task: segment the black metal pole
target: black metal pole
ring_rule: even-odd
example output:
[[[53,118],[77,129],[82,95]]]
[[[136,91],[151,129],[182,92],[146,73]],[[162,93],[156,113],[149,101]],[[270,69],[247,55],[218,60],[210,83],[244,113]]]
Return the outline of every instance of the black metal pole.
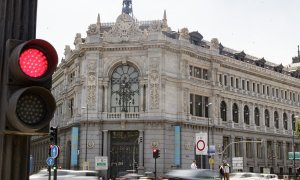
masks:
[[[156,180],[156,159],[158,158],[155,158],[155,166],[154,175],[154,179]]]
[[[48,166],[49,176],[49,178],[47,179],[51,180],[51,166]]]
[[[30,152],[29,145],[30,141],[30,137],[5,134],[6,120],[6,115],[5,111],[6,107],[7,90],[4,86],[4,80],[6,80],[6,77],[4,69],[7,68],[7,63],[5,60],[5,53],[6,41],[9,39],[28,40],[36,37],[36,22],[37,4],[37,0],[31,0],[27,1],[19,0],[0,0],[0,70],[0,135],[0,179],[7,180],[27,180],[29,175],[29,167],[28,165]]]
[[[57,158],[54,158],[54,168],[55,166],[53,174],[54,176],[54,180],[57,180]],[[58,131],[58,127],[56,127],[54,138],[54,142],[57,147],[58,142],[57,135]]]
[[[294,129],[292,129],[293,133],[292,141],[293,147],[293,162],[294,174],[295,179],[296,177],[296,171],[295,156],[295,149],[294,134]],[[295,121],[293,118],[293,123],[295,123]]]

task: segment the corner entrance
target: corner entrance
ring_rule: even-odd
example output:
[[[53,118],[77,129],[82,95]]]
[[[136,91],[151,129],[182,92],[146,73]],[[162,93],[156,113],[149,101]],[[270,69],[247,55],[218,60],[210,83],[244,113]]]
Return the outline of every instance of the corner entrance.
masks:
[[[116,178],[120,176],[125,174],[127,172],[137,172],[139,154],[138,143],[139,132],[137,131],[112,131],[110,135],[110,144],[111,142],[110,151],[110,178]]]

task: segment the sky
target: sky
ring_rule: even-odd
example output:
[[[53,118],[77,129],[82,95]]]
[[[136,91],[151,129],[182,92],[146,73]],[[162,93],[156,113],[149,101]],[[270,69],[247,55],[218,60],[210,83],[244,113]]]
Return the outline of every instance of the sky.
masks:
[[[268,61],[273,63],[286,65],[292,63],[292,57],[299,55],[297,46],[300,44],[300,0],[191,0],[132,0],[133,6],[133,14],[139,21],[152,20],[162,20],[164,10],[166,10],[168,23],[172,30],[177,31],[185,27],[189,29],[190,32],[197,31],[203,36],[205,40],[209,41],[213,38],[217,38],[221,42],[223,46],[239,51],[243,50],[247,54],[260,58],[264,57]],[[63,56],[65,45],[71,45],[72,50],[74,47],[74,40],[76,33],[80,33],[85,39],[88,26],[96,23],[98,12],[100,15],[101,23],[106,22],[115,22],[116,18],[121,14],[123,0],[38,0],[37,25],[37,33],[36,37],[42,39],[49,41],[56,48],[60,60]]]

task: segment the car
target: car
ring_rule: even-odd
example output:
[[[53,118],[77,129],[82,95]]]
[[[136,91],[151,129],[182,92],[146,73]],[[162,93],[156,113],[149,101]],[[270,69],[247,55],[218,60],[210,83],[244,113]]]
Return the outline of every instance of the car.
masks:
[[[245,172],[237,172],[235,173],[230,173],[230,180],[241,180],[239,179],[246,180],[264,180],[266,179],[263,175],[259,173]]]
[[[73,170],[59,169],[57,171],[57,179],[60,180],[66,180],[71,178],[74,177]],[[48,180],[49,178],[49,173],[47,169],[43,169],[38,172],[39,173],[34,174],[29,177],[30,180]],[[51,173],[51,177],[53,177],[54,173],[52,169]]]
[[[71,179],[82,180],[99,180],[97,171],[76,170],[59,169],[57,171],[57,179],[60,180],[67,180]],[[30,180],[48,180],[49,178],[49,173],[47,169],[43,169],[38,172],[39,173],[34,174],[29,177]],[[52,179],[54,174],[52,169],[51,174]]]
[[[212,180],[210,179],[220,180],[221,178],[219,171],[215,170],[205,169],[175,169],[177,170],[172,170],[166,174],[167,178],[171,180],[173,179],[177,179],[195,180]]]
[[[73,177],[72,178],[72,179],[81,180],[97,180],[99,179],[98,172],[96,171],[80,170],[78,171],[74,171],[71,173],[75,176]]]
[[[266,179],[278,180],[278,175],[274,174],[262,174],[265,178]]]

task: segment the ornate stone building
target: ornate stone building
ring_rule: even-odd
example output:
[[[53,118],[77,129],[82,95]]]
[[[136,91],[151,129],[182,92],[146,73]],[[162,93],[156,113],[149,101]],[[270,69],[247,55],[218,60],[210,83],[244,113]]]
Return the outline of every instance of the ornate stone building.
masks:
[[[161,21],[138,21],[132,16],[131,1],[124,0],[122,14],[118,16],[115,23],[101,23],[99,14],[96,24],[89,25],[86,38],[82,38],[81,34],[77,34],[74,41],[75,49],[65,46],[65,55],[53,77],[53,92],[57,102],[57,110],[51,125],[59,127],[59,143],[61,150],[59,165],[63,168],[80,169],[84,166],[83,162],[87,161],[90,169],[95,169],[95,156],[108,156],[109,170],[101,171],[109,177],[116,177],[118,173],[136,168],[139,172],[154,171],[154,161],[151,150],[155,147],[160,149],[160,156],[157,160],[157,174],[162,174],[173,168],[190,168],[191,163],[195,158],[199,168],[209,168],[208,156],[195,154],[195,137],[198,132],[209,132],[209,143],[217,151],[211,157],[214,161],[210,168],[217,169],[223,158],[232,164],[232,157],[243,157],[243,171],[263,172],[263,168],[270,168],[271,172],[286,174],[293,172],[293,161],[288,159],[288,152],[292,152],[294,122],[300,111],[300,83],[299,68],[291,71],[287,68],[247,54],[243,51],[236,51],[225,47],[215,38],[209,42],[197,31],[189,32],[188,28],[182,28],[180,32],[174,32],[168,27],[166,11]],[[32,140],[32,152],[35,170],[45,166],[45,160],[48,155],[48,137],[43,137]],[[299,139],[295,137],[295,151],[300,151]],[[258,143],[249,141],[262,141]],[[300,163],[296,161],[297,168]]]

